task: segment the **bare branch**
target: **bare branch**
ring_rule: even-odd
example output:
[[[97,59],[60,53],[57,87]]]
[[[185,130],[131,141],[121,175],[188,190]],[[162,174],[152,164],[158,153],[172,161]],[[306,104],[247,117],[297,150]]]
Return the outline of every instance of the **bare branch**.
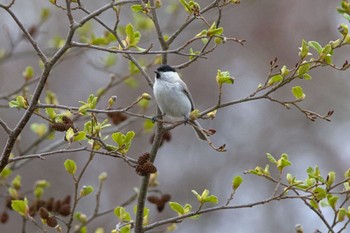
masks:
[[[10,127],[8,126],[6,122],[4,122],[0,117],[0,124],[8,135],[10,135],[12,131]]]
[[[80,147],[82,148],[72,149],[62,149],[54,151],[47,152],[35,154],[19,156],[11,159],[9,159],[9,163],[21,160],[31,159],[34,158],[45,159],[45,157],[57,154],[66,153],[70,153],[75,152],[84,151],[88,148],[86,147]]]
[[[47,62],[48,59],[47,59],[46,55],[45,55],[37,44],[37,43],[33,38],[28,31],[24,26],[22,23],[13,12],[9,8],[5,7],[2,5],[0,5],[0,8],[2,8],[8,12],[21,30],[29,41],[32,46],[36,52],[37,54],[41,59],[44,63]]]
[[[278,201],[286,199],[302,199],[304,196],[297,195],[295,196],[280,196],[274,197],[264,200],[247,204],[239,205],[225,206],[227,205],[218,206],[210,208],[202,209],[198,211],[188,213],[183,215],[170,218],[156,222],[155,222],[144,227],[144,231],[147,231],[155,228],[159,226],[171,223],[175,223],[193,216],[200,214],[218,211],[218,210],[239,209],[246,208],[250,208],[268,203],[274,201]]]

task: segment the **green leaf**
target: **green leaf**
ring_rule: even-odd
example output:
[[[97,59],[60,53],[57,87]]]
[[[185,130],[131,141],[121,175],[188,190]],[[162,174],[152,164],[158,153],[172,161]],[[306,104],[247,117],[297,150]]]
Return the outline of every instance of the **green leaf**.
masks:
[[[317,200],[321,200],[325,198],[327,195],[327,191],[324,189],[320,187],[318,187],[314,189],[313,192],[313,193]]]
[[[319,209],[318,202],[317,202],[313,199],[311,200],[310,201],[310,206],[315,209]]]
[[[104,66],[106,69],[112,67],[114,64],[115,66],[116,60],[116,55],[112,53],[109,53],[104,59],[103,61],[104,65]]]
[[[45,21],[50,17],[51,13],[49,8],[42,8],[41,11],[40,17],[40,21],[43,22]]]
[[[207,32],[207,36],[210,37],[211,37],[215,35],[220,36],[224,31],[224,29],[222,27],[216,28],[216,24],[215,27],[213,29],[209,29]]]
[[[70,144],[73,140],[74,136],[74,132],[73,128],[70,127],[66,132],[65,137],[66,139]]]
[[[39,187],[44,188],[50,187],[50,183],[46,180],[38,180],[37,182],[36,180],[35,187]]]
[[[283,77],[284,77],[288,75],[290,71],[289,70],[287,67],[287,66],[284,65],[281,69],[280,71],[282,76]]]
[[[332,53],[332,46],[329,44],[328,44],[323,48],[321,53],[326,55]]]
[[[79,101],[81,104],[84,104],[79,108],[79,112],[84,115],[88,109],[93,109],[95,108],[97,103],[98,97],[96,97],[92,94],[90,94],[87,100],[87,102]]]
[[[135,136],[135,132],[134,131],[131,131],[127,132],[127,133],[125,137],[124,142],[126,146],[126,148],[124,148],[128,151],[131,145],[132,140]]]
[[[306,73],[310,70],[310,64],[308,63],[306,63],[302,65],[298,68],[297,72],[298,76],[300,76]]]
[[[83,186],[83,187],[80,192],[80,197],[83,197],[88,195],[94,191],[94,188],[91,186]]]
[[[329,206],[331,206],[331,207],[334,211],[336,208],[336,204],[339,198],[339,197],[329,194],[328,196],[327,194],[327,198]]]
[[[303,79],[307,80],[311,80],[312,79],[311,75],[307,74],[303,74],[302,77]]]
[[[44,192],[44,189],[41,187],[36,187],[33,192],[36,199],[39,200],[42,196]]]
[[[327,176],[326,183],[326,187],[329,188],[331,187],[335,180],[336,174],[334,171],[330,171]]]
[[[50,120],[54,120],[56,118],[56,114],[53,108],[46,108],[45,111],[47,115],[50,119]]]
[[[179,216],[185,214],[184,208],[178,203],[176,202],[169,202],[169,205],[171,209],[177,213],[178,213]]]
[[[282,171],[285,167],[292,165],[290,164],[292,164],[288,159],[288,155],[285,153],[284,153],[280,156],[282,157],[278,160],[277,161],[276,166],[281,173]]]
[[[266,153],[267,158],[268,158],[271,163],[276,164],[277,162],[277,161],[270,153]]]
[[[105,233],[104,228],[100,227],[96,229],[94,233]]]
[[[234,78],[229,75],[231,74],[227,71],[222,71],[218,69],[217,76],[216,75],[216,80],[220,87],[221,86],[225,83],[228,84],[234,84]]]
[[[321,54],[322,50],[322,46],[316,41],[309,41],[308,44],[309,46],[315,49],[318,53],[319,54]]]
[[[152,132],[152,131],[154,127],[154,122],[153,124],[152,120],[146,119],[143,124],[143,130],[146,132]]]
[[[136,4],[131,6],[131,10],[135,12],[142,12],[143,10],[143,6],[140,4]]]
[[[272,76],[268,81],[267,85],[270,86],[278,84],[282,82],[283,80],[283,76],[279,74]]]
[[[240,176],[235,176],[232,181],[232,186],[233,190],[235,190],[240,186],[243,181],[243,178]]]
[[[9,176],[10,176],[12,172],[11,168],[7,167],[5,167],[0,174],[0,178],[5,179]]]
[[[140,32],[136,31],[134,31],[134,28],[132,24],[130,23],[125,27],[126,39],[126,40],[128,47],[134,47],[139,43],[141,36]]]
[[[350,21],[350,15],[347,13],[343,13],[342,15],[346,20]]]
[[[73,139],[73,141],[81,141],[87,139],[86,136],[86,132],[84,131],[80,131],[76,133],[75,132]]]
[[[66,170],[69,174],[74,175],[77,169],[76,163],[72,160],[71,159],[67,159],[66,161],[65,159],[64,166]]]
[[[34,70],[32,66],[27,66],[23,72],[22,71],[22,75],[26,81],[28,81],[32,79],[34,75]]]
[[[192,193],[196,196],[198,201],[202,204],[207,203],[205,202],[218,203],[218,198],[216,196],[212,195],[209,196],[209,190],[207,189],[205,189],[200,196],[195,190],[192,190]]]
[[[302,88],[300,87],[302,86],[294,86],[296,87],[292,87],[292,92],[294,96],[297,100],[301,100],[305,99],[305,95]]]
[[[12,209],[18,213],[23,216],[28,216],[29,211],[28,202],[27,198],[24,198],[24,200],[13,200],[11,201],[11,205]]]
[[[114,142],[119,146],[117,147],[121,147],[123,144],[125,136],[120,132],[116,132],[112,134],[111,137]]]
[[[346,210],[344,208],[340,208],[338,211],[337,216],[337,220],[340,222],[344,221],[346,214]]]
[[[192,13],[192,11],[189,5],[186,0],[179,0],[182,5],[184,8],[188,13]]]
[[[20,175],[16,175],[16,176],[12,181],[11,183],[12,187],[16,189],[17,190],[19,190],[21,187],[21,177]]]
[[[23,96],[17,96],[16,99],[17,100],[13,100],[9,102],[9,107],[14,108],[26,108],[28,107],[28,103],[27,102]]]
[[[41,124],[37,123],[33,123],[30,125],[30,129],[39,137],[43,136],[48,131],[47,126],[45,123]]]
[[[218,197],[213,195],[210,195],[210,196],[203,198],[203,202],[218,203]]]
[[[299,55],[301,59],[304,59],[308,54],[309,56],[309,47],[306,41],[303,39],[302,42],[302,46],[298,49],[300,49]]]
[[[127,221],[127,222],[131,220],[130,214],[126,211],[124,207],[119,207],[121,206],[117,207],[114,210],[114,214],[122,221]]]

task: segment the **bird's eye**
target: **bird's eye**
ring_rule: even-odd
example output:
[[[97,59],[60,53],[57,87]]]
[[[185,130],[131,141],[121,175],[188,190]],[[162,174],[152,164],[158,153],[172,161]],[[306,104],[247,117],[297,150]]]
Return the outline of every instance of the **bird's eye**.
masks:
[[[156,78],[159,79],[160,77],[160,73],[159,72],[155,72],[156,74]]]

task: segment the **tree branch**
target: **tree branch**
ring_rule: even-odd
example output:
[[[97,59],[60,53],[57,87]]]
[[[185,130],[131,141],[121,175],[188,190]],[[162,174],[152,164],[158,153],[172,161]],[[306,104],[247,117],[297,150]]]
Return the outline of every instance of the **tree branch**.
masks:
[[[0,124],[8,135],[10,135],[12,131],[10,127],[8,126],[6,122],[4,122],[0,117]]]

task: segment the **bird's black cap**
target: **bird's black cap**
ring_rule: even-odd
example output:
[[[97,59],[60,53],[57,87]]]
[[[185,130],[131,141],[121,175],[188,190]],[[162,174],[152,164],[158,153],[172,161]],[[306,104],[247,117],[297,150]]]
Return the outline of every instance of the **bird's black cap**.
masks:
[[[174,68],[166,64],[164,65],[163,65],[157,68],[157,71],[160,72],[165,72],[169,71],[176,72]]]

